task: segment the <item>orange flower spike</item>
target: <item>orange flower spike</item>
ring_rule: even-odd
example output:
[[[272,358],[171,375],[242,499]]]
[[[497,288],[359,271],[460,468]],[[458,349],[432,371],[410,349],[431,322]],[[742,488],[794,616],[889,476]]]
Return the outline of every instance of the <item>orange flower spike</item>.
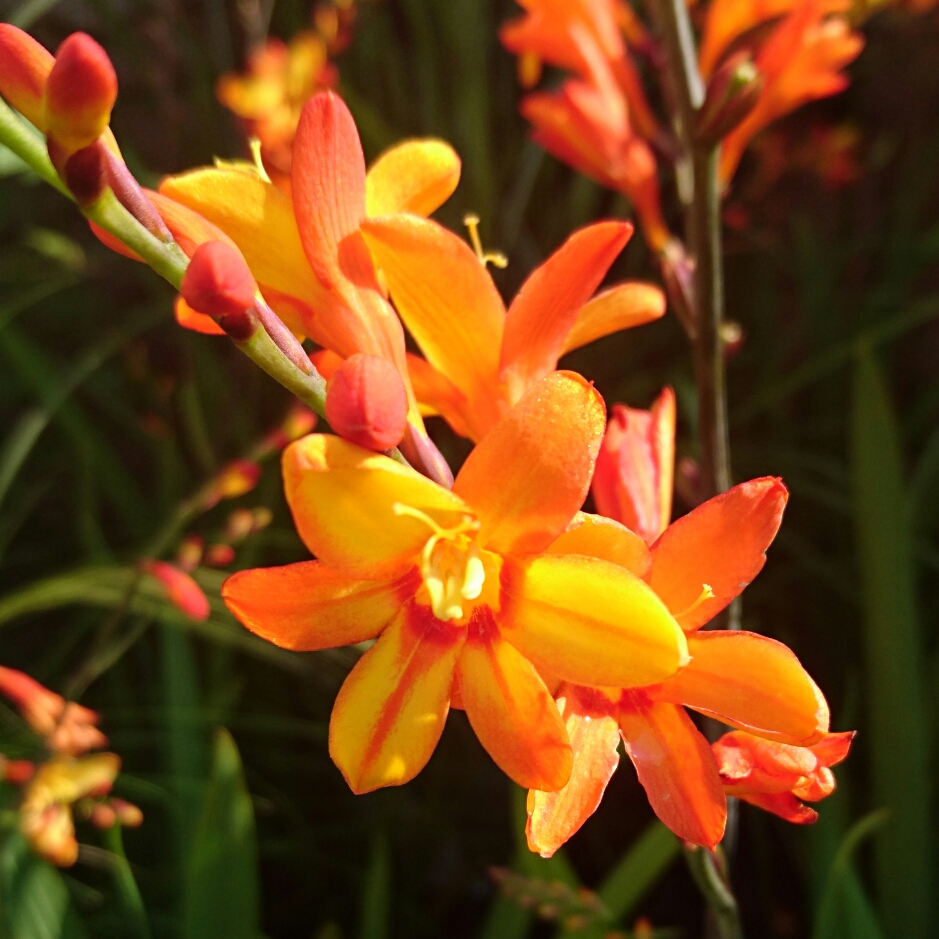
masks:
[[[675,396],[671,388],[665,388],[648,411],[615,405],[598,459],[592,489],[598,512],[622,523],[652,544],[667,527],[671,516],[674,464],[675,432]]]
[[[847,87],[849,81],[841,71],[855,59],[862,49],[864,41],[860,34],[852,29],[844,17],[831,14],[832,0],[809,0],[783,20],[761,47],[756,58],[756,65],[764,80],[764,86],[756,105],[744,120],[723,140],[720,164],[720,177],[725,184],[731,180],[745,149],[754,136],[771,123],[807,102],[835,94]]]
[[[408,781],[423,767],[438,741],[456,684],[471,725],[498,765],[520,784],[545,790],[559,789],[571,773],[571,754],[564,724],[539,673],[545,671],[570,680],[628,685],[666,679],[686,660],[682,631],[638,576],[612,562],[579,555],[543,554],[565,531],[585,497],[604,426],[604,407],[598,395],[581,377],[560,371],[542,380],[501,420],[470,455],[450,492],[385,457],[335,438],[312,434],[284,452],[285,491],[300,535],[319,560],[275,569],[238,572],[226,581],[222,594],[235,615],[255,632],[287,648],[312,650],[379,638],[351,672],[335,703],[330,728],[330,753],[356,793]],[[539,563],[551,568],[528,576]]]
[[[855,732],[829,733],[812,747],[797,747],[768,741],[741,731],[735,731],[722,736],[713,746],[725,792],[798,824],[807,824],[817,820],[817,813],[799,800],[817,801],[831,794],[835,787],[835,780],[830,768],[847,758]]]
[[[96,726],[99,720],[97,713],[74,702],[66,703],[63,698],[22,672],[0,666],[0,692],[16,704],[23,718],[35,732],[45,739],[49,748],[57,752],[74,755],[107,745],[107,738]]]

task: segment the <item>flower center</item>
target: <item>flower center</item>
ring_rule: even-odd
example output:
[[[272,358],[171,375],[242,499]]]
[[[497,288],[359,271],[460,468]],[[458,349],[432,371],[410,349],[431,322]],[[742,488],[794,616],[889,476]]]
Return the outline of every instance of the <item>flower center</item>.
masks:
[[[425,523],[432,532],[422,551],[420,566],[422,577],[430,598],[433,614],[444,622],[461,619],[464,614],[464,601],[477,599],[481,594],[485,581],[485,570],[480,550],[475,540],[475,533],[480,527],[477,520],[465,514],[457,525],[445,528],[424,512],[401,503],[394,503],[393,510],[395,515],[412,517]]]

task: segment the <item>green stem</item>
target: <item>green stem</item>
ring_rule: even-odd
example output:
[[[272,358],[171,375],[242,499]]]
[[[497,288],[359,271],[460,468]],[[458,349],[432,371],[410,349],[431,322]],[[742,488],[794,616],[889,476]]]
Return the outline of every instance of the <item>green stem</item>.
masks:
[[[13,152],[31,168],[38,176],[58,190],[69,199],[75,200],[56,172],[48,156],[45,140],[19,117],[17,113],[0,98],[0,142]]]
[[[737,902],[721,868],[723,860],[719,848],[714,852],[698,847],[685,848],[685,857],[694,880],[705,898],[714,919],[720,939],[744,939],[739,914]]]
[[[115,884],[128,917],[133,921],[132,933],[140,939],[150,939],[150,929],[143,900],[124,850],[120,825],[116,823],[104,831],[104,839],[107,850],[112,853],[111,863]]]

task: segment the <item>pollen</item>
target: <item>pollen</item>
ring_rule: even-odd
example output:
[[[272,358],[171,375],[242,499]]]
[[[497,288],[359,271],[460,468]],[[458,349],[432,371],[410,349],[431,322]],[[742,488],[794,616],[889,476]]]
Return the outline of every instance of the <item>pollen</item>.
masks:
[[[486,578],[485,567],[474,535],[479,528],[479,521],[465,514],[459,523],[451,527],[445,527],[419,509],[400,503],[394,503],[393,510],[396,515],[412,517],[425,523],[432,532],[422,551],[420,567],[423,581],[428,593],[433,614],[443,622],[463,619],[465,602],[478,599],[482,592]]]

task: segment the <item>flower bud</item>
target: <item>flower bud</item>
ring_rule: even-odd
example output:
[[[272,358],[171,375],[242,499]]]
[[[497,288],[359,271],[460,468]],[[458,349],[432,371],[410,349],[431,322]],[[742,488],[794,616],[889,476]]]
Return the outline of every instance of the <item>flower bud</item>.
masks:
[[[117,820],[117,815],[113,808],[107,803],[101,802],[93,805],[90,810],[89,817],[91,824],[100,829],[105,830],[113,827]]]
[[[64,150],[60,149],[54,139],[50,137],[48,142],[50,158],[57,169],[66,185],[80,207],[90,206],[102,196],[108,185],[107,166],[104,148],[100,140],[67,156]]]
[[[697,120],[696,135],[699,141],[715,145],[736,127],[754,108],[763,89],[764,79],[747,51],[732,56],[716,71],[708,85],[705,100],[698,114]]]
[[[207,550],[205,556],[205,562],[208,566],[217,567],[226,567],[233,562],[235,555],[234,549],[229,544],[218,543],[210,546]]]
[[[22,786],[31,778],[35,771],[35,764],[29,760],[9,760],[0,755],[0,779],[16,786]]]
[[[204,539],[196,534],[190,534],[183,539],[177,550],[175,562],[180,569],[186,572],[190,572],[200,565],[204,551]]]
[[[208,508],[223,500],[236,498],[249,492],[257,485],[262,472],[261,465],[251,460],[240,458],[232,461],[225,466],[214,479],[211,487],[209,496],[204,504]]]
[[[1,23],[0,28],[0,95],[17,111],[40,130],[45,131],[45,112],[44,97],[47,80],[56,59],[44,47],[25,32],[7,23]]]
[[[236,543],[241,541],[253,532],[255,523],[253,511],[247,508],[239,508],[231,512],[227,520],[225,530],[225,536],[228,540]]]
[[[195,311],[211,317],[237,342],[244,342],[251,338],[258,328],[258,318],[252,311],[258,286],[240,252],[233,246],[221,241],[207,241],[196,248],[181,284],[180,291],[185,302]]]
[[[210,613],[210,605],[204,593],[197,583],[186,573],[169,563],[152,559],[145,559],[140,562],[140,569],[149,574],[161,582],[170,601],[187,616],[198,621],[205,621]]]
[[[86,33],[78,32],[69,36],[58,48],[54,65],[49,75],[45,90],[46,132],[67,153],[73,153],[95,143],[107,128],[117,95],[117,78],[112,64],[105,50]]]
[[[392,448],[402,440],[407,424],[408,401],[403,382],[398,371],[390,361],[378,356],[355,354],[344,362],[329,381],[325,408],[326,418],[335,432],[344,438],[365,448],[380,451]]]
[[[117,820],[122,827],[136,828],[140,826],[144,819],[142,810],[136,805],[120,798],[112,798],[109,803],[116,814]]]

